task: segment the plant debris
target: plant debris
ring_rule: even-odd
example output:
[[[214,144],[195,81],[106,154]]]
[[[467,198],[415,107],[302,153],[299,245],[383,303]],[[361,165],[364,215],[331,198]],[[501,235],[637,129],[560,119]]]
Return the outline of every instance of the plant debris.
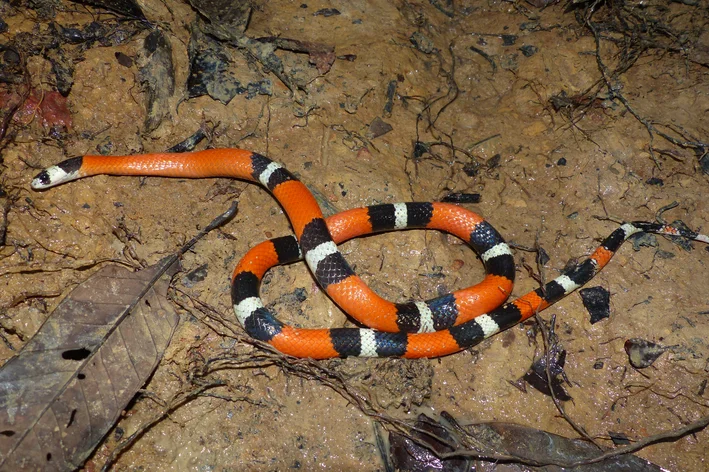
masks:
[[[624,348],[628,356],[629,361],[632,366],[638,369],[646,368],[650,366],[665,352],[671,348],[666,347],[653,342],[638,338],[628,339],[624,344]]]
[[[172,259],[135,273],[119,266],[109,266],[101,269],[64,299],[34,337],[0,369],[0,439],[0,468],[17,470],[29,468],[60,470],[73,470],[81,466],[158,364],[177,324],[178,317],[166,296],[170,279],[177,269]]]
[[[585,288],[578,290],[583,302],[584,306],[590,314],[590,323],[594,324],[602,320],[610,317],[610,292],[606,289],[599,286],[594,287]]]

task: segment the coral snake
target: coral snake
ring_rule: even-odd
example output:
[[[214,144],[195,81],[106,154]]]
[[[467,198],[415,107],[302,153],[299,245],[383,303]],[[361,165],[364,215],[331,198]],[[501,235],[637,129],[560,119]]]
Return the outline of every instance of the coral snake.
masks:
[[[511,250],[496,230],[478,215],[455,205],[442,203],[409,203],[383,204],[342,212],[325,219],[314,197],[306,187],[281,165],[262,155],[240,149],[213,149],[181,154],[162,153],[127,156],[86,156],[69,159],[42,171],[32,181],[33,189],[44,189],[76,179],[97,174],[181,177],[185,178],[228,177],[260,182],[280,202],[296,234],[266,241],[250,249],[237,266],[232,277],[232,301],[236,315],[248,334],[289,355],[321,359],[346,356],[419,358],[442,356],[463,350],[534,315],[583,285],[605,266],[626,239],[639,232],[666,234],[709,243],[708,236],[662,224],[643,222],[625,223],[610,234],[588,258],[553,280],[513,301],[503,304],[512,291],[515,268]],[[380,298],[351,269],[335,245],[355,237],[375,232],[410,228],[438,229],[456,235],[472,247],[483,261],[487,275],[481,284],[426,301],[395,304]],[[267,270],[276,265],[301,260],[305,260],[321,287],[345,312],[370,328],[301,329],[284,324],[265,308],[259,296],[260,283]]]

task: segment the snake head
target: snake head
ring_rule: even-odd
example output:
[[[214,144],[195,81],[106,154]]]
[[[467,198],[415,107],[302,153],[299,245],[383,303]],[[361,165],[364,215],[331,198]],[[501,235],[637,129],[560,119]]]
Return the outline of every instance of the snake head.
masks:
[[[76,157],[64,161],[56,165],[48,167],[35,176],[31,183],[31,187],[35,190],[43,190],[78,178],[81,176],[79,171],[82,164],[82,157]]]

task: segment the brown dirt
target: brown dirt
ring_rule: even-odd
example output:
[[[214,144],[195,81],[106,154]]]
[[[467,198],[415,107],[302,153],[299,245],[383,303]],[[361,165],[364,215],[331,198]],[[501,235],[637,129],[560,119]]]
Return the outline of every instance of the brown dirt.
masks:
[[[96,269],[74,270],[97,260],[122,259],[127,245],[149,264],[174,250],[227,207],[232,195],[239,195],[240,212],[233,222],[207,236],[183,259],[186,272],[208,263],[207,279],[187,289],[179,276],[175,286],[230,317],[228,276],[239,257],[256,242],[291,232],[278,204],[259,187],[243,182],[95,177],[37,194],[28,185],[37,168],[89,152],[110,138],[114,155],[165,149],[192,134],[204,121],[217,124],[213,146],[253,148],[283,163],[339,211],[372,203],[437,200],[449,192],[481,192],[483,201],[470,207],[484,216],[510,241],[527,248],[539,244],[552,257],[543,274],[550,279],[571,260],[588,254],[616,225],[595,216],[652,220],[657,210],[675,200],[680,204],[665,217],[682,220],[693,229],[709,229],[709,179],[700,172],[696,156],[656,137],[654,146],[677,150],[679,158],[649,154],[650,138],[645,128],[617,102],[592,107],[574,124],[552,109],[548,100],[563,89],[573,96],[599,79],[592,38],[559,5],[540,12],[505,2],[477,2],[449,18],[426,2],[341,2],[339,16],[313,16],[326,2],[271,1],[253,11],[249,36],[282,36],[334,45],[337,55],[355,54],[356,61],[337,60],[326,76],[313,75],[299,105],[273,75],[274,96],[237,97],[226,106],[207,97],[172,103],[172,117],[151,135],[141,135],[145,101],[135,70],[118,65],[115,51],[135,56],[144,36],[119,47],[90,49],[76,66],[75,83],[68,100],[74,121],[64,150],[55,145],[38,123],[24,127],[4,151],[3,184],[20,195],[8,212],[8,246],[0,249],[0,325],[9,344],[0,344],[0,359],[8,359],[37,329],[66,291]],[[573,384],[566,412],[606,446],[610,430],[635,439],[680,427],[707,414],[709,395],[702,387],[707,371],[709,254],[699,244],[689,253],[660,238],[658,247],[634,251],[628,243],[593,283],[611,290],[612,318],[592,325],[576,293],[541,314],[545,319],[558,314],[557,333],[568,352],[566,372]],[[114,465],[114,470],[274,470],[298,469],[383,470],[374,441],[372,420],[328,387],[271,368],[220,372],[232,392],[249,400],[229,402],[215,397],[201,397],[180,408],[144,434]],[[396,417],[413,419],[417,411],[447,411],[462,421],[509,421],[575,437],[549,398],[531,389],[525,394],[509,383],[523,376],[539,347],[528,340],[530,326],[522,324],[470,350],[438,360],[337,360],[330,363],[357,387],[369,392],[378,408]],[[418,231],[358,239],[343,246],[347,258],[377,291],[395,301],[432,296],[479,281],[483,270],[471,250],[438,233]],[[642,115],[658,122],[676,123],[699,137],[709,137],[707,69],[671,54],[646,54],[623,77],[623,94]],[[264,298],[278,302],[282,319],[306,326],[347,326],[346,317],[317,289],[303,264],[275,269]],[[186,312],[164,360],[145,389],[165,399],[181,387],[195,352],[206,358],[222,354],[233,345]],[[188,25],[196,14],[182,2],[143,1],[150,19],[165,26],[172,43],[178,85],[186,83]],[[642,450],[640,455],[670,470],[702,470],[709,459],[707,430]],[[132,434],[157,406],[143,395],[130,408],[87,467],[99,467],[119,436]],[[623,341],[634,336],[678,347],[642,373],[629,367]],[[461,168],[474,159],[438,146],[418,160],[411,157],[415,140],[451,142],[483,163],[499,154],[499,164],[470,177]],[[436,116],[446,99],[433,104],[436,130],[415,123],[423,102],[446,94],[453,53],[459,97]],[[519,295],[538,286],[521,264],[534,265],[534,254],[516,250]],[[29,63],[33,85],[44,89],[52,81],[49,64],[37,58]],[[380,116],[394,128],[382,137],[365,140],[369,123]],[[431,39],[439,53],[423,54],[408,39],[417,31]],[[396,79],[398,89],[391,117],[383,116],[387,84]],[[90,22],[89,14],[59,13],[61,24]],[[278,298],[304,287],[309,297],[302,304]],[[496,73],[470,46],[482,48],[499,64]],[[531,15],[538,18],[541,30],[519,30]],[[135,238],[121,241],[113,232],[121,223]],[[501,34],[519,35],[514,46],[504,46]],[[536,45],[538,53],[525,58],[519,47]],[[664,186],[646,184],[650,177],[662,178]],[[39,262],[46,271],[23,273]]]

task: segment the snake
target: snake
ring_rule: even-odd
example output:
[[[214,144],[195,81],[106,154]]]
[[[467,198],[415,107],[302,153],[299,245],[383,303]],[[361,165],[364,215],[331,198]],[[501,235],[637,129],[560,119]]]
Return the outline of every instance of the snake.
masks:
[[[33,189],[42,190],[85,177],[104,174],[190,178],[225,177],[260,183],[279,202],[290,222],[295,234],[265,241],[252,247],[236,266],[231,278],[231,296],[234,313],[248,335],[288,355],[316,359],[356,357],[432,358],[452,354],[468,348],[533,316],[587,283],[604,267],[627,239],[640,232],[656,233],[709,243],[709,236],[661,223],[639,221],[622,223],[583,261],[562,271],[559,276],[526,294],[506,303],[513,289],[515,264],[511,248],[492,225],[476,213],[454,204],[437,202],[388,203],[347,210],[325,218],[316,199],[307,187],[282,165],[261,154],[244,149],[221,148],[182,153],[153,153],[124,156],[85,155],[71,158],[43,170],[30,182]],[[350,239],[374,233],[409,229],[433,229],[453,234],[469,245],[482,261],[486,274],[481,283],[428,300],[394,303],[380,297],[355,273],[337,246]],[[264,304],[260,296],[260,286],[266,272],[274,266],[296,262],[304,259],[319,285],[342,310],[365,327],[345,328],[299,328],[282,322]]]

